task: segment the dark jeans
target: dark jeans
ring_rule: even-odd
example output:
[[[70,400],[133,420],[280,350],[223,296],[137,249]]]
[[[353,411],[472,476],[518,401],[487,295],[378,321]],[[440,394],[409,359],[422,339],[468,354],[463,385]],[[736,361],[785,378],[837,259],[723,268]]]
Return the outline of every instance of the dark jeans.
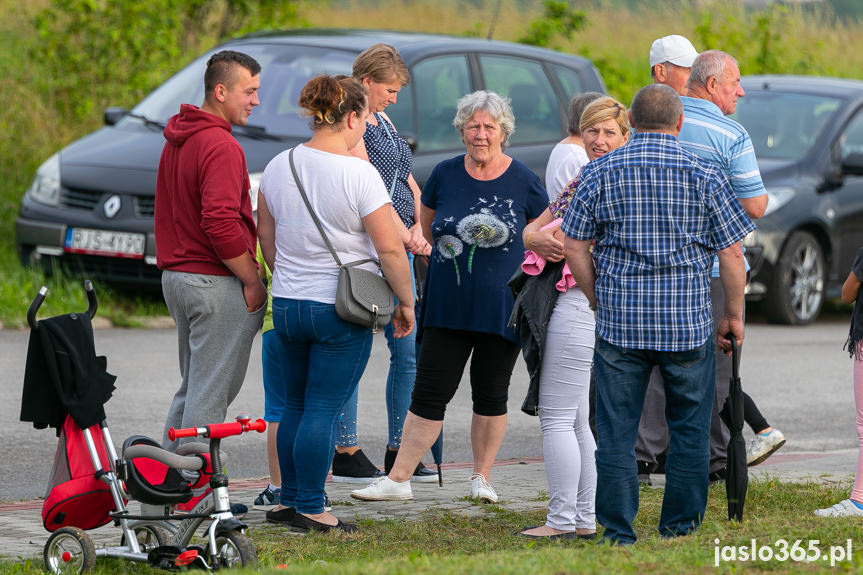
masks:
[[[715,341],[711,336],[706,343],[695,349],[679,352],[668,352],[622,348],[597,338],[594,359],[597,395],[596,413],[598,440],[596,455],[598,479],[597,484],[596,507],[598,522],[605,527],[604,538],[617,543],[628,544],[637,541],[632,523],[638,511],[639,489],[634,448],[647,385],[652,367],[658,366],[663,376],[666,398],[666,418],[671,435],[666,466],[666,484],[658,530],[664,536],[684,535],[695,529],[703,518],[707,500],[710,419],[715,383]]]

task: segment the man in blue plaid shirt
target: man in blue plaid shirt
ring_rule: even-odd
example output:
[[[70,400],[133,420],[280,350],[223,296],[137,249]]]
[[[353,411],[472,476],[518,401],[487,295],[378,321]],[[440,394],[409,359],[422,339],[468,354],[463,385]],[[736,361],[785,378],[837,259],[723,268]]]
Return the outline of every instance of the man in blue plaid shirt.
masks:
[[[707,500],[708,438],[715,382],[715,346],[730,350],[729,332],[742,344],[745,267],[740,240],[755,228],[735,198],[728,181],[715,166],[682,149],[676,139],[683,121],[681,98],[668,86],[656,84],[641,89],[632,102],[630,120],[637,132],[626,145],[588,164],[563,224],[567,261],[579,286],[598,312],[594,366],[597,389],[597,518],[605,528],[604,539],[616,544],[633,544],[637,538],[631,524],[637,512],[639,491],[634,448],[638,425],[650,372],[657,365],[663,375],[667,400],[666,417],[671,434],[659,531],[665,537],[687,535],[702,522]],[[725,300],[716,342],[714,338],[709,284],[714,253],[719,257]],[[589,247],[595,238],[592,258]]]

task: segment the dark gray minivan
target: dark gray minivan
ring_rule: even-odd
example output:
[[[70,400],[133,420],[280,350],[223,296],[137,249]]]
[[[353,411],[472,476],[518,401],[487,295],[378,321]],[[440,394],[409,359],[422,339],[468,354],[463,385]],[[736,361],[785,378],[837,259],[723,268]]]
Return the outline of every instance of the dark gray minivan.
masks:
[[[553,51],[499,41],[422,34],[348,30],[306,30],[253,34],[226,43],[201,56],[154,91],[130,111],[110,107],[105,113],[106,126],[64,148],[44,163],[23,198],[16,224],[16,243],[22,263],[61,267],[75,274],[133,284],[158,284],[160,275],[155,263],[153,224],[155,183],[165,124],[182,103],[200,104],[203,99],[203,70],[211,53],[228,48],[250,54],[262,64],[260,102],[245,127],[234,127],[233,133],[245,151],[253,188],[268,162],[279,152],[309,138],[308,121],[296,106],[299,92],[308,79],[320,73],[350,73],[355,56],[374,43],[383,42],[396,46],[410,70],[411,80],[387,111],[400,133],[414,149],[414,175],[421,186],[437,162],[465,151],[452,125],[458,97],[481,88],[511,97],[517,128],[508,151],[544,178],[545,165],[553,145],[566,135],[566,110],[571,95],[584,91],[606,92],[601,77],[589,60]]]

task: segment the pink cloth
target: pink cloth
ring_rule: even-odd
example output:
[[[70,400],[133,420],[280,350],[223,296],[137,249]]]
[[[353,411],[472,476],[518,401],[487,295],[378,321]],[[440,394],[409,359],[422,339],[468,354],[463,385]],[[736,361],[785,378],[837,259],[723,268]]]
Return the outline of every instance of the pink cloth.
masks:
[[[531,250],[525,250],[525,258],[521,266],[524,273],[535,276],[540,274],[543,270],[547,262],[546,259],[540,256]],[[556,284],[556,289],[561,292],[565,292],[570,288],[576,286],[576,282],[571,273],[568,264],[564,263],[561,279]],[[559,226],[562,222],[562,218],[558,218],[541,228],[543,230]]]

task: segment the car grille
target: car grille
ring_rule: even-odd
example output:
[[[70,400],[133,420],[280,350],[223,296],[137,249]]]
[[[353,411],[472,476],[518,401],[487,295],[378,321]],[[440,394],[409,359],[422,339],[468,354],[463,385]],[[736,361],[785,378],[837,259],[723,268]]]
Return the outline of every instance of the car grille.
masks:
[[[63,267],[66,274],[87,278],[100,279],[123,283],[134,283],[141,287],[159,288],[161,284],[161,272],[156,266],[147,264],[142,260],[95,256],[76,254],[64,254],[59,262]]]
[[[63,188],[60,201],[61,205],[67,208],[85,211],[93,211],[99,204],[105,194],[102,192],[69,188]],[[143,218],[154,218],[155,197],[151,195],[145,196],[133,196],[134,213],[136,217]]]
[[[93,210],[98,203],[103,193],[77,189],[63,188],[60,201],[61,205],[68,208],[88,211]]]

